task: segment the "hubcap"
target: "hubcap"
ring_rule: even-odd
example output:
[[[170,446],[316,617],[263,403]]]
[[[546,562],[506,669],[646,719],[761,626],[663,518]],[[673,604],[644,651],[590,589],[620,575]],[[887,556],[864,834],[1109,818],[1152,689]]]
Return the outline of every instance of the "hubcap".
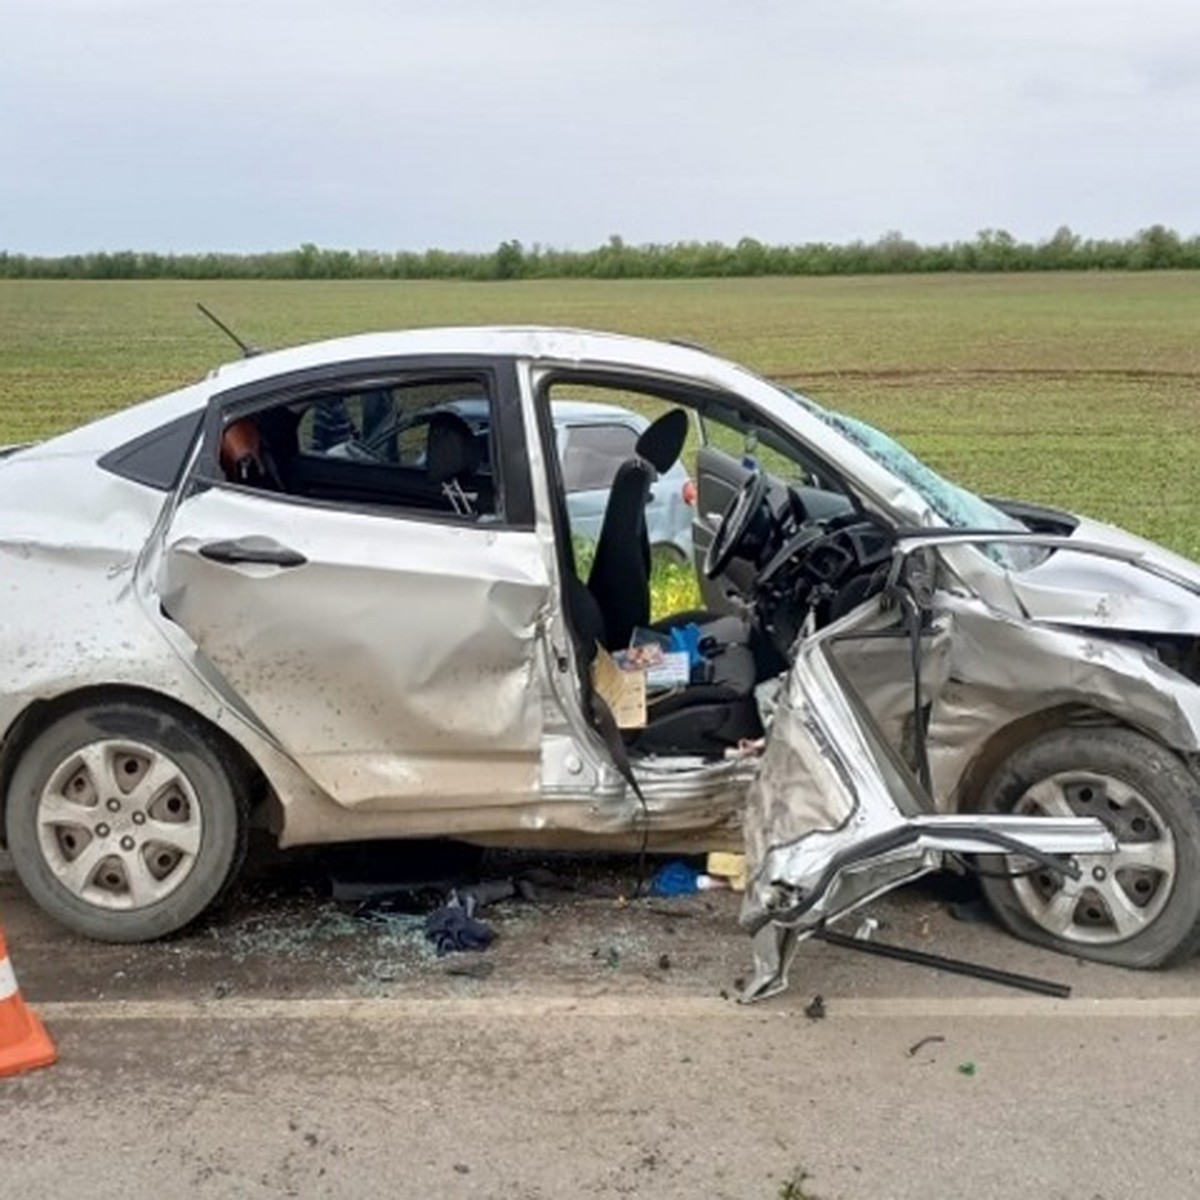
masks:
[[[1159,916],[1169,899],[1177,869],[1175,842],[1170,830],[1141,793],[1116,777],[1085,772],[1063,772],[1040,781],[1028,789],[1014,808],[1015,813],[1059,817],[1090,816],[1102,819],[1117,839],[1117,851],[1111,855],[1079,855],[1074,859],[1082,874],[1077,880],[1040,870],[1012,881],[1013,891],[1028,916],[1046,931],[1065,940],[1096,945],[1119,943],[1140,933]]]
[[[171,758],[148,746],[131,741],[103,740],[89,744],[67,757],[52,774],[40,797],[37,810],[38,836],[45,860],[57,878],[72,894],[92,905],[113,909],[136,909],[155,904],[173,893],[191,873],[202,841],[202,816],[197,796],[185,774]]]

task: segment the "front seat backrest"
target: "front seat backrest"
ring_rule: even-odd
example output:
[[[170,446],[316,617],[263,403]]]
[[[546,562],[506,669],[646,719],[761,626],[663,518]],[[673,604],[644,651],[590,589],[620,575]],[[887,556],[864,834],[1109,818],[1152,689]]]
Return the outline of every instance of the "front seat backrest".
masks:
[[[464,481],[471,482],[477,470],[479,462],[479,450],[476,438],[466,420],[454,412],[440,411],[432,414],[429,421],[426,448],[426,471],[430,481],[437,485],[458,515],[474,515],[473,496],[464,490]]]
[[[602,612],[608,650],[627,647],[634,628],[650,624],[650,558],[645,509],[654,475],[668,471],[680,455],[687,436],[687,412],[676,407],[661,416],[643,431],[635,445],[635,455],[621,464],[614,477],[587,585]]]

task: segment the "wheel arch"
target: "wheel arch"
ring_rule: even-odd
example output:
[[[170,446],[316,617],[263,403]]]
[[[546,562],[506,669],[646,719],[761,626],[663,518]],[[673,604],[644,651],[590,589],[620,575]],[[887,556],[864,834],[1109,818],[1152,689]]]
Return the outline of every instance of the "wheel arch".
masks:
[[[955,810],[966,812],[978,811],[987,785],[997,771],[1016,751],[1036,738],[1062,728],[1110,727],[1128,729],[1150,738],[1178,756],[1185,767],[1197,775],[1200,763],[1169,745],[1151,731],[1107,710],[1084,704],[1066,704],[1022,716],[1013,720],[994,731],[979,748],[963,773],[956,794]]]
[[[148,704],[170,712],[178,719],[198,728],[231,768],[235,786],[244,789],[251,812],[260,809],[268,800],[272,792],[266,777],[244,746],[202,713],[166,694],[152,689],[127,684],[102,684],[80,688],[45,699],[35,699],[26,706],[0,737],[0,846],[6,845],[6,809],[13,774],[24,752],[40,733],[60,718],[81,708],[102,703]]]

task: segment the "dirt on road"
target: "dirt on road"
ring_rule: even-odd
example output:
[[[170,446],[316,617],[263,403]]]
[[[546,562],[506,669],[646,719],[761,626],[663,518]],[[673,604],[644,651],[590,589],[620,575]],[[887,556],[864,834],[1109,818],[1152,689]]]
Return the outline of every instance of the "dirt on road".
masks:
[[[105,945],[73,936],[30,905],[14,876],[0,862],[0,909],[10,944],[19,948],[21,979],[27,994],[42,1000],[220,1000],[228,998],[363,998],[525,995],[566,996],[595,992],[710,997],[733,1001],[750,968],[750,941],[736,923],[740,899],[734,892],[709,891],[676,898],[646,895],[646,879],[666,860],[651,860],[640,876],[634,858],[489,854],[466,874],[445,873],[437,860],[391,871],[383,849],[364,857],[323,853],[259,854],[233,895],[201,923],[172,938],[143,945]],[[894,895],[849,918],[842,928],[853,933],[869,916],[879,939],[1055,979],[1092,995],[1190,993],[1196,974],[1190,970],[1155,977],[1111,970],[1024,946],[993,926],[966,883],[944,878]],[[802,947],[793,970],[793,996],[924,995],[936,976],[939,995],[996,994],[993,986],[901,964],[882,964],[842,949],[811,942]],[[478,909],[497,939],[487,951],[439,955],[425,934],[425,916],[444,899],[451,885],[516,879],[524,893]],[[425,881],[389,895],[389,888],[422,873]]]
[[[1074,987],[1072,1000],[1052,1001],[815,942],[801,947],[788,995],[747,1007],[734,998],[751,959],[733,893],[639,898],[633,860],[488,857],[485,876],[542,879],[533,899],[505,899],[480,913],[499,935],[488,951],[438,956],[424,935],[424,914],[332,897],[327,862],[304,854],[263,861],[228,903],[199,927],[157,944],[112,947],[72,937],[36,911],[0,861],[0,912],[24,994],[45,1019],[62,1055],[59,1066],[0,1083],[0,1194],[124,1199],[185,1191],[203,1197],[333,1196],[456,1197],[533,1200],[575,1196],[821,1200],[891,1197],[1194,1197],[1200,1188],[1200,1143],[1192,1100],[1200,1061],[1200,963],[1157,975],[1116,971],[1023,946],[985,920],[955,921],[945,885],[917,886],[870,907],[881,939],[1058,980]]]

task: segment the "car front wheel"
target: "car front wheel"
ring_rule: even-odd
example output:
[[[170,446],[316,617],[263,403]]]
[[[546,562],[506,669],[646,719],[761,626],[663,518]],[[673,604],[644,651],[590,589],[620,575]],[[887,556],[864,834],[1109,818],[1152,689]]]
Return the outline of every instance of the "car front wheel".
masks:
[[[234,875],[246,848],[245,796],[203,726],[183,714],[161,711],[147,704],[121,702],[85,707],[63,716],[40,733],[27,748],[14,771],[6,808],[6,831],[16,870],[33,899],[47,912],[75,932],[114,943],[145,941],[176,931],[195,919],[214,901]]]
[[[1071,728],[1048,733],[1015,752],[992,779],[982,798],[982,811],[1061,817],[1090,816],[1102,819],[1117,839],[1115,854],[1076,856],[1080,879],[1060,876],[1016,857],[984,859],[983,891],[1000,922],[1020,937],[1075,956],[1127,967],[1152,968],[1167,966],[1190,955],[1200,943],[1200,782],[1172,752],[1133,730],[1109,728]]]

